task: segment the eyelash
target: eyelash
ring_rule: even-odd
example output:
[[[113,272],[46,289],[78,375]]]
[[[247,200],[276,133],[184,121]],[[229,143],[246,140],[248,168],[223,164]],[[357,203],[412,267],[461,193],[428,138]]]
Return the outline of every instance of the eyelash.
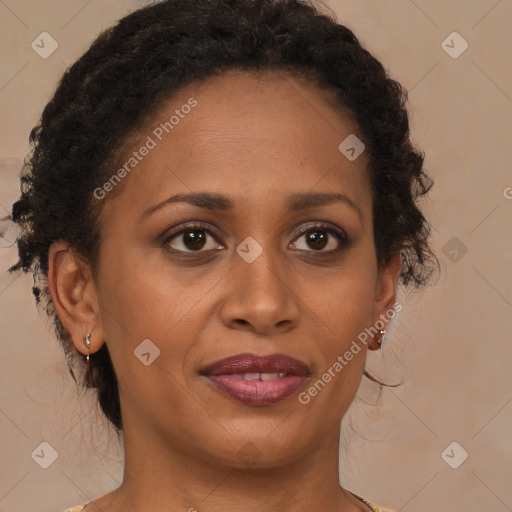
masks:
[[[339,243],[338,248],[326,251],[320,250],[316,251],[312,249],[310,250],[306,250],[298,249],[302,251],[321,254],[333,254],[347,248],[351,242],[345,231],[340,228],[336,228],[324,222],[320,222],[306,226],[293,240],[294,242],[307,233],[315,230],[322,231],[333,235]],[[218,241],[219,236],[207,225],[201,222],[197,222],[186,225],[179,230],[172,233],[165,238],[163,245],[166,246],[175,238],[187,232],[194,231],[204,231]],[[205,251],[201,250],[195,251],[184,251],[176,249],[170,249],[177,253],[196,253],[196,254],[209,252],[211,250]]]

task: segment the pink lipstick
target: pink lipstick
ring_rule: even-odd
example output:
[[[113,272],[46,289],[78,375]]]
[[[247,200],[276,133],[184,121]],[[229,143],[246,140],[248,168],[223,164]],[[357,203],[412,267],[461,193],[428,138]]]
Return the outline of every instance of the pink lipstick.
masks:
[[[266,405],[276,403],[294,394],[303,386],[309,375],[309,368],[305,363],[282,354],[274,354],[266,356],[259,356],[251,354],[242,354],[226,358],[207,366],[201,372],[219,391],[232,398],[241,402],[252,405]]]

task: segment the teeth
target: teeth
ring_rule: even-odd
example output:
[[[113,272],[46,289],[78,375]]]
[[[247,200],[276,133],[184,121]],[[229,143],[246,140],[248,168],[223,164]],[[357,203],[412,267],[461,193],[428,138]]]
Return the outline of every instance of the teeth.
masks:
[[[246,380],[258,380],[267,381],[274,380],[285,377],[286,373],[281,372],[279,373],[247,373],[243,374],[243,379]]]
[[[261,380],[265,381],[272,380],[273,380],[284,377],[285,375],[285,373],[261,373]]]
[[[260,376],[260,374],[258,373],[245,373],[247,374],[243,374],[243,379],[246,380],[259,380]]]

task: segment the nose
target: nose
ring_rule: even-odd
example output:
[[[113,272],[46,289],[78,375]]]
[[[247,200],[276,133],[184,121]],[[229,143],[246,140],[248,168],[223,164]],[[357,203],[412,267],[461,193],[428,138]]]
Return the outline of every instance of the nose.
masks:
[[[227,276],[226,291],[225,297],[221,307],[221,315],[223,323],[230,328],[245,330],[268,335],[287,332],[297,326],[299,315],[299,307],[298,298],[293,291],[293,273],[281,257],[279,262],[279,255],[272,256],[270,251],[264,250],[258,258],[250,264],[245,261],[236,253],[233,254],[233,265]]]

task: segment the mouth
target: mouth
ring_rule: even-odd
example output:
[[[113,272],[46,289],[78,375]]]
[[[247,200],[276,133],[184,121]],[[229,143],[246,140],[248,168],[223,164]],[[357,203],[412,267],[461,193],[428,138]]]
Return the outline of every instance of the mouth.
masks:
[[[266,356],[259,356],[251,354],[241,354],[233,357],[226,358],[209,365],[201,370],[201,374],[220,392],[238,401],[252,405],[267,405],[279,402],[293,395],[304,385],[310,374],[309,366],[298,360],[282,354],[274,354]]]

